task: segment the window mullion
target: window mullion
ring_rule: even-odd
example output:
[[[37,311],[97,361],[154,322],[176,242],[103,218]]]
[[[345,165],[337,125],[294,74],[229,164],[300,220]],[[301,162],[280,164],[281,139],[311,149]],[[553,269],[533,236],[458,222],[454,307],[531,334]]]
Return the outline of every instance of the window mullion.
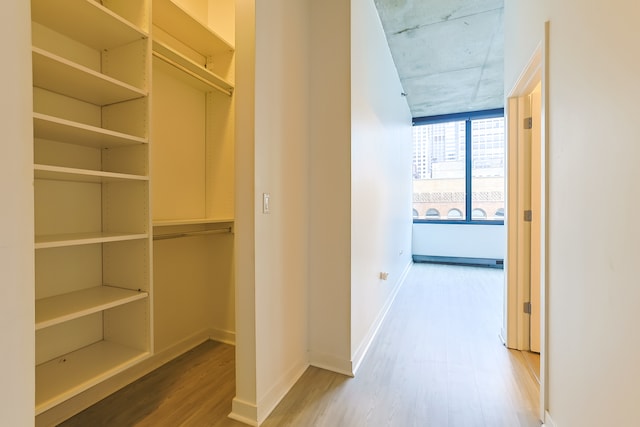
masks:
[[[471,222],[472,218],[472,168],[472,149],[471,132],[472,134],[471,125],[471,119],[468,118],[465,122],[466,129],[465,130],[465,212],[465,218],[466,222]]]

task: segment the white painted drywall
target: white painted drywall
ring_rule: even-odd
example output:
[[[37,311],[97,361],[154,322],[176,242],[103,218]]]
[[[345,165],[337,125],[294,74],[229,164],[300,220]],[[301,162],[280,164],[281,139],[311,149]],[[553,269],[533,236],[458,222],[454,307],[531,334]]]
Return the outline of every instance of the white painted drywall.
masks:
[[[317,1],[313,0],[311,4],[310,70],[310,119],[309,136],[310,146],[309,159],[309,297],[308,314],[310,363],[315,365],[343,372],[351,372],[350,336],[351,278],[351,138],[350,23],[350,2],[338,0]]]
[[[2,345],[0,349],[0,376],[2,384],[0,388],[0,426],[28,426],[34,423],[35,390],[34,305],[33,200],[33,139],[31,79],[30,13],[29,2],[13,1],[3,4],[0,16],[0,48],[3,58],[3,65],[0,71],[0,128],[2,132],[0,143],[0,193],[2,197],[2,206],[0,210],[0,323],[2,327]]]
[[[236,262],[235,275],[236,349],[236,393],[232,407],[232,415],[236,418],[247,421],[257,420],[256,372],[256,316],[255,283],[255,217],[258,206],[255,202],[255,123],[255,0],[236,0],[236,88],[234,95],[236,104],[235,137],[235,183],[236,187],[235,202],[235,258]]]
[[[505,69],[504,78],[505,96],[508,96],[537,47],[542,42],[543,24],[549,17],[548,8],[550,0],[535,1],[525,0],[518,0],[514,2],[505,2],[505,57],[504,65]]]
[[[416,223],[413,226],[412,251],[413,255],[452,257],[499,259],[504,259],[506,242],[505,229],[504,225],[473,225]]]
[[[260,4],[250,0],[240,0],[237,4],[237,114],[236,141],[237,169],[236,238],[238,267],[236,271],[237,337],[237,394],[234,403],[234,416],[248,420],[262,420],[309,362],[344,373],[351,373],[351,278],[352,208],[350,4],[341,1],[305,2],[286,0]],[[375,243],[381,245],[370,270],[377,271],[382,263],[396,280],[409,259],[410,218],[404,218],[410,201],[409,168],[402,168],[406,175],[406,189],[381,190],[393,206],[375,221],[378,227],[390,226]],[[361,94],[360,110],[364,118],[388,139],[406,132],[407,148],[410,140],[410,118],[405,104],[400,113],[385,111],[377,119],[368,109],[382,107],[378,92],[370,95]],[[400,170],[403,159],[410,163],[408,150],[403,157],[396,148],[376,140],[375,157],[387,175]],[[361,329],[367,332],[389,295],[388,284],[379,297],[361,302],[363,307],[372,305],[372,314]],[[270,214],[262,214],[262,193],[270,193]],[[358,189],[363,201],[371,189]],[[360,247],[370,243],[367,236],[361,239]],[[394,159],[381,161],[391,153],[396,154]],[[401,176],[387,186],[405,181]],[[362,178],[371,171],[361,167]],[[394,92],[398,99],[400,90],[396,85]],[[388,61],[384,73],[391,73]],[[355,134],[364,135],[365,131],[361,129]]]
[[[308,167],[309,79],[308,2],[296,0],[272,0],[268,2],[256,2],[255,134],[255,274],[258,420],[263,420],[308,366],[307,341],[308,218],[309,214]],[[262,212],[262,198],[264,193],[270,193],[269,214]]]
[[[411,219],[409,215],[412,195],[411,182],[412,137],[411,130],[411,116],[395,66],[373,0],[351,0],[351,258],[351,354],[353,363],[357,366],[400,282],[403,273],[411,261]],[[390,273],[386,281],[380,279],[380,272]]]
[[[505,92],[508,93],[535,46],[542,39],[544,19],[550,21],[549,72],[548,229],[548,410],[557,426],[637,425],[638,420],[640,335],[636,331],[637,303],[640,299],[637,263],[640,258],[640,232],[636,217],[640,204],[637,187],[640,177],[637,120],[637,100],[640,96],[640,60],[637,54],[640,38],[636,20],[640,14],[640,4],[621,0],[587,5],[577,0],[557,2],[526,0],[505,2],[506,31],[505,50],[506,59]]]

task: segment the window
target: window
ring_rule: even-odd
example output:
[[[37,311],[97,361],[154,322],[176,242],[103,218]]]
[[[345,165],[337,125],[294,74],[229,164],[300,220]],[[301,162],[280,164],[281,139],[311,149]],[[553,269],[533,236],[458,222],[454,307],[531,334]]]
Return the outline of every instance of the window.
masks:
[[[452,221],[470,223],[504,222],[505,154],[504,115],[502,108],[471,113],[419,118],[414,119],[413,136],[413,208],[418,212],[426,212],[425,217],[414,216],[414,221]]]

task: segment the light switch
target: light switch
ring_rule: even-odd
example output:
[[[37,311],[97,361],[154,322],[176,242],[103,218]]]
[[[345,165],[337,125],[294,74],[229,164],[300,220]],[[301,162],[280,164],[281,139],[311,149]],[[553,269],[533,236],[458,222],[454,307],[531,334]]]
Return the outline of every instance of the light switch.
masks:
[[[270,193],[263,193],[263,214],[269,214],[270,212]]]

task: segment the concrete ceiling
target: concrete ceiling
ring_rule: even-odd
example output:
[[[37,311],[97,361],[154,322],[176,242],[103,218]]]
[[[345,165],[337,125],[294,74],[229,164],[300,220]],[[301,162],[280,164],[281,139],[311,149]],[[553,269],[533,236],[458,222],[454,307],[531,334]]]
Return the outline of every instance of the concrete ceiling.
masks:
[[[504,107],[503,74],[504,39],[503,24],[503,0],[375,0],[386,35],[413,117],[420,117]]]

